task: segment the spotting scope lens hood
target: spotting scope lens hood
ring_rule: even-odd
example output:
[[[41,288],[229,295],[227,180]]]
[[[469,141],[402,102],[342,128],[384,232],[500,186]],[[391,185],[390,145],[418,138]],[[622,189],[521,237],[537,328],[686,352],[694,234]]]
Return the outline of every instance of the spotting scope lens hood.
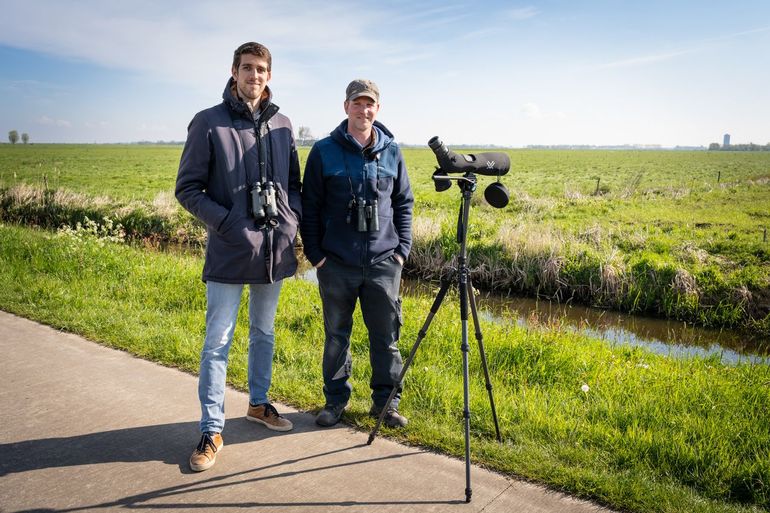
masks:
[[[508,173],[510,166],[510,158],[505,152],[486,152],[474,154],[460,154],[449,150],[437,136],[433,136],[427,143],[436,156],[440,168],[447,173],[472,173],[489,176],[501,176]]]

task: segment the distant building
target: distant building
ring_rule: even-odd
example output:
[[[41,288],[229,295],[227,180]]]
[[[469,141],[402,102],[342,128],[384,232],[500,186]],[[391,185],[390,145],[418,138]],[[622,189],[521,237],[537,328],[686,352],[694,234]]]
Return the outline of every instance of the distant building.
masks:
[[[730,134],[724,134],[723,139],[723,147],[729,147],[730,145]]]

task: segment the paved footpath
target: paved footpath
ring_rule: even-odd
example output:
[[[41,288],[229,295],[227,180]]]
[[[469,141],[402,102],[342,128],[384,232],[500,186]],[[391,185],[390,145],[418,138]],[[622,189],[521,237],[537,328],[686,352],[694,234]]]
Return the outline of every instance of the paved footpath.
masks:
[[[40,511],[59,512],[119,510],[221,512],[247,510],[281,512],[482,512],[490,513],[587,512],[608,511],[590,503],[478,468],[472,467],[472,502],[465,503],[465,463],[378,437],[371,446],[366,446],[367,434],[343,425],[325,429],[315,427],[312,415],[278,405],[296,427],[289,433],[274,433],[245,419],[248,395],[228,388],[226,399],[228,418],[224,434],[225,445],[214,468],[195,474],[186,465],[198,435],[197,378],[0,311],[0,409],[4,428],[0,432],[0,512]]]

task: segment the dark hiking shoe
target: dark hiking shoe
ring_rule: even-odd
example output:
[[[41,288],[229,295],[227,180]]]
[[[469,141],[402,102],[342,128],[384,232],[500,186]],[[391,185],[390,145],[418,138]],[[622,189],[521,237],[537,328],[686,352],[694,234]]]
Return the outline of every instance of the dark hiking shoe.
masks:
[[[215,463],[217,455],[223,447],[223,439],[219,433],[208,433],[203,433],[199,443],[190,458],[189,463],[191,470],[198,472],[206,470],[212,467]]]
[[[328,427],[335,425],[339,422],[343,413],[347,406],[347,404],[340,404],[334,405],[330,404],[326,404],[316,417],[315,421],[319,426]]]
[[[293,427],[292,422],[280,415],[272,404],[268,403],[257,405],[249,405],[246,416],[247,420],[263,424],[268,428],[275,431],[290,431]]]
[[[405,427],[408,423],[408,419],[399,413],[397,409],[391,406],[387,410],[383,420],[383,424],[392,428],[398,428]],[[378,418],[382,412],[382,408],[375,405],[373,405],[369,413],[371,417]]]

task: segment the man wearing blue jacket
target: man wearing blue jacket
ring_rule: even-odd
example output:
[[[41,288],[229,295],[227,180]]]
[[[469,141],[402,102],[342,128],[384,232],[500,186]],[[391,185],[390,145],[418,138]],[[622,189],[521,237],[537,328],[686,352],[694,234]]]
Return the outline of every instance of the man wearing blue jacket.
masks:
[[[202,414],[200,423],[201,439],[190,459],[191,470],[202,471],[214,465],[218,453],[223,447],[222,432],[225,420],[224,400],[228,357],[244,285],[249,285],[249,337],[248,378],[250,403],[245,417],[276,431],[289,431],[293,424],[279,414],[266,397],[271,381],[274,340],[274,322],[282,280],[296,272],[295,239],[301,214],[301,185],[299,163],[290,120],[278,112],[267,84],[271,78],[271,53],[260,43],[249,42],[240,46],[234,53],[230,80],[225,87],[222,103],[198,113],[189,124],[186,143],[182,153],[176,185],[176,196],[180,203],[207,227],[208,237],[203,274],[207,297],[206,332],[201,358],[198,390]]]
[[[303,180],[303,216],[301,227],[305,255],[316,268],[323,308],[325,339],[322,369],[326,404],[315,419],[319,426],[332,426],[339,421],[350,397],[352,388],[348,380],[351,373],[350,338],[356,301],[360,301],[363,318],[368,331],[372,375],[370,383],[372,403],[371,416],[379,416],[401,373],[402,361],[397,345],[402,321],[399,291],[402,266],[408,257],[412,243],[411,226],[414,201],[403,156],[390,131],[375,119],[381,106],[378,86],[370,80],[357,79],[347,86],[344,108],[347,117],[331,134],[314,145],[308,157]],[[408,421],[397,410],[401,394],[398,390],[384,418],[385,425],[402,428]]]

